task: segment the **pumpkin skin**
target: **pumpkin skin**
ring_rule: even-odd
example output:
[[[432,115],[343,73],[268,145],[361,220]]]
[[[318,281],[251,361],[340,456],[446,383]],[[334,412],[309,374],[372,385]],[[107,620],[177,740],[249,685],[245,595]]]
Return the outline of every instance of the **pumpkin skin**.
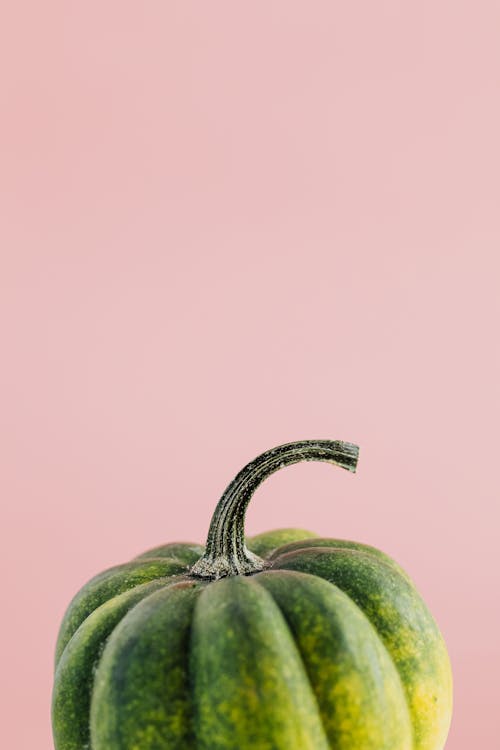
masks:
[[[265,568],[249,574],[227,575],[215,580],[193,576],[193,567],[205,552],[201,545],[174,543],[152,549],[124,565],[117,566],[96,576],[75,596],[64,617],[57,642],[52,715],[56,750],[425,750],[443,750],[451,718],[451,672],[446,647],[435,622],[409,578],[391,558],[373,547],[344,540],[321,538],[305,530],[283,529],[246,539],[246,550],[265,559]]]

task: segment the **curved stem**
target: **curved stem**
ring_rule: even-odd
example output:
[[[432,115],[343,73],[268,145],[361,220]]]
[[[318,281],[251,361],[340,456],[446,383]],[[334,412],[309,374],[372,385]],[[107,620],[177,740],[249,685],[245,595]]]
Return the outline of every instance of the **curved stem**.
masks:
[[[267,567],[266,562],[248,550],[244,542],[244,523],[245,513],[251,498],[257,488],[266,478],[279,469],[301,461],[324,461],[354,472],[357,464],[359,449],[356,445],[344,441],[317,440],[313,441],[302,441],[281,445],[262,454],[244,467],[226,488],[214,512],[208,535],[205,553],[191,569],[190,574],[197,577],[217,579],[225,576],[254,573]]]

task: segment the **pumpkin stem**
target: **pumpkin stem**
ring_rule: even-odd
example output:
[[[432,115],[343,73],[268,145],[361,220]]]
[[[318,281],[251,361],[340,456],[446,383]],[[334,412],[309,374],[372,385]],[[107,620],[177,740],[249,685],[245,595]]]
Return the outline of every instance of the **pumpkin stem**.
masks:
[[[244,538],[244,522],[246,509],[255,490],[266,478],[279,469],[301,461],[324,461],[354,472],[356,468],[359,450],[358,446],[347,442],[326,440],[313,440],[295,442],[282,445],[265,452],[249,463],[242,469],[227,487],[217,505],[211,521],[204,555],[191,567],[190,574],[196,577],[213,579],[240,574],[247,575],[257,572],[269,566],[264,560],[246,549]]]

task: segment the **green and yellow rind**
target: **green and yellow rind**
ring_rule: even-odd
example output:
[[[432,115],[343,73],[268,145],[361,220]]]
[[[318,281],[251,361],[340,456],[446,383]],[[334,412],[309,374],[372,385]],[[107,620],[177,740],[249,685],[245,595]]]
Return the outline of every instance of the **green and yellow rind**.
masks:
[[[246,538],[246,545],[249,550],[261,557],[266,558],[278,548],[290,544],[294,544],[300,541],[306,540],[306,542],[317,537],[315,533],[301,529],[289,528],[268,531],[254,536]]]
[[[412,750],[412,728],[407,704],[399,675],[376,631],[366,617],[347,595],[335,586],[317,577],[302,573],[277,570],[256,575],[255,580],[271,594],[284,616],[299,651],[313,689],[330,746],[336,750],[352,750],[359,747],[366,750]]]
[[[203,554],[205,550],[204,546],[199,544],[177,542],[158,546],[148,550],[135,557],[134,560],[140,560],[154,558],[174,558],[181,561],[187,565],[194,564]]]
[[[218,581],[208,586],[201,595],[194,612],[190,660],[195,711],[196,750],[289,750],[294,747],[303,750],[330,750],[316,703],[302,660],[284,617],[268,592],[251,577],[236,576]]]
[[[366,615],[380,636],[398,671],[405,690],[412,720],[415,750],[443,750],[450,722],[452,703],[452,684],[450,663],[443,639],[435,622],[422,599],[406,575],[401,575],[396,568],[372,554],[353,549],[329,549],[325,547],[298,550],[275,558],[273,564],[276,568],[305,572],[324,579],[336,585],[350,597]]]
[[[157,750],[162,747],[171,750],[188,750],[194,747],[191,692],[188,670],[189,643],[192,614],[197,598],[205,583],[188,581],[172,585],[149,596],[132,609],[121,621],[108,640],[96,671],[90,714],[92,750]]]
[[[273,549],[272,553],[268,556],[270,561],[286,553],[321,547],[352,550],[362,552],[373,556],[394,568],[404,577],[409,578],[405,571],[401,568],[395,560],[385,553],[377,548],[363,543],[342,539],[330,538],[315,536],[309,538],[299,539],[287,542]]]
[[[63,618],[56,645],[56,666],[68,642],[82,622],[99,606],[109,599],[131,588],[158,578],[180,574],[186,571],[186,565],[179,559],[156,559],[134,561],[108,569],[90,580],[75,596],[70,603]]]
[[[59,661],[56,672],[52,703],[53,728],[58,750],[79,750],[90,746],[90,732],[89,721],[91,697],[93,689],[95,671],[106,642],[117,625],[127,612],[147,596],[168,585],[171,579],[163,578],[143,584],[110,599],[93,611],[78,628],[68,643]]]

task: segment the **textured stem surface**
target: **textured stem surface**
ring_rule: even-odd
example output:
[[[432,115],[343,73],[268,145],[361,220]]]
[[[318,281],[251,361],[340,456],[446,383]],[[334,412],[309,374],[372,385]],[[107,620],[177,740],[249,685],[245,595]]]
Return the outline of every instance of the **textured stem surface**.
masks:
[[[244,467],[226,488],[214,512],[208,535],[205,553],[191,569],[191,575],[203,578],[217,579],[225,576],[254,573],[267,567],[266,562],[246,548],[244,541],[244,523],[245,513],[251,498],[257,488],[266,478],[279,469],[301,461],[324,461],[354,472],[357,464],[359,449],[356,445],[347,442],[327,440],[310,440],[285,444],[265,452]]]

